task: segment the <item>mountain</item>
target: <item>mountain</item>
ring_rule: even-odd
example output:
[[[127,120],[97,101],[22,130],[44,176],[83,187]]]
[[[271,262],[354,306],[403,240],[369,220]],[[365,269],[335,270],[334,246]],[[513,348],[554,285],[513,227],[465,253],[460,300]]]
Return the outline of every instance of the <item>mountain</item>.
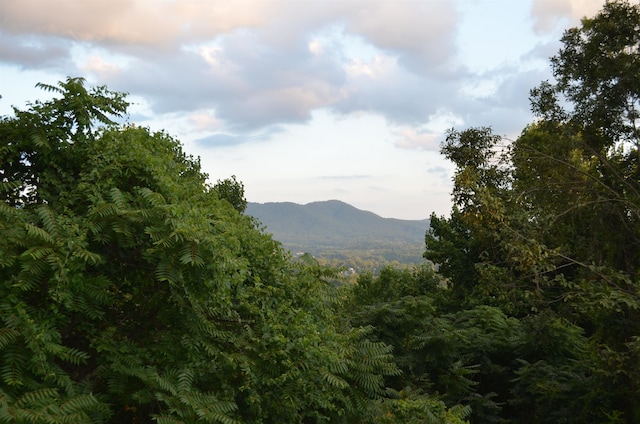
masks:
[[[398,249],[410,250],[411,262],[420,261],[424,246],[424,237],[429,225],[429,220],[404,220],[389,218],[383,218],[369,211],[363,211],[339,200],[330,200],[310,203],[305,205],[288,202],[262,203],[253,203],[249,202],[245,213],[255,218],[263,224],[268,232],[286,248],[294,252],[302,251],[316,255],[334,251],[359,250],[376,251],[386,251],[393,256],[397,256]]]

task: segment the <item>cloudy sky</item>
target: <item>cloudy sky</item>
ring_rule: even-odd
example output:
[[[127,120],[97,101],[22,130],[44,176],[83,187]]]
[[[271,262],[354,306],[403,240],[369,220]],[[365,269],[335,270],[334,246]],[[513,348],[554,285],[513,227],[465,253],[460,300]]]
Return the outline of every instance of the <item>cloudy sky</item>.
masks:
[[[0,0],[0,115],[11,114],[11,105],[24,109],[26,100],[45,99],[47,94],[33,87],[38,82],[54,84],[68,76],[83,76],[91,84],[129,93],[131,122],[167,132],[182,141],[188,153],[199,156],[212,182],[235,175],[244,183],[247,200],[254,202],[291,201],[298,203],[337,199],[388,218],[423,219],[433,213],[448,214],[453,167],[437,153],[447,127],[491,126],[499,134],[514,138],[530,120],[528,91],[550,77],[549,58],[559,50],[562,31],[598,11],[605,0],[86,0]]]

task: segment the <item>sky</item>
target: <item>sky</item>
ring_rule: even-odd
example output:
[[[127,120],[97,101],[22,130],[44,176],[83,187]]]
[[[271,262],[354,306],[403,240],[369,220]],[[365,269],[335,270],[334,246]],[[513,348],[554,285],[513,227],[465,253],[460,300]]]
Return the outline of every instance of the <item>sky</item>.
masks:
[[[163,130],[182,142],[187,154],[198,156],[212,183],[235,175],[245,186],[245,196],[249,202],[308,202],[336,199],[384,217],[419,219],[450,213],[453,166],[438,152],[447,130],[490,125],[496,134],[514,139],[533,118],[529,109],[529,90],[552,77],[548,59],[558,52],[563,31],[580,24],[580,18],[597,14],[605,0],[62,0],[0,0],[0,115],[11,116],[13,106],[24,110],[27,101],[46,100],[50,94],[34,87],[38,82],[54,84],[68,77],[84,77],[89,85],[105,85],[111,90],[129,93],[129,122],[158,131]]]

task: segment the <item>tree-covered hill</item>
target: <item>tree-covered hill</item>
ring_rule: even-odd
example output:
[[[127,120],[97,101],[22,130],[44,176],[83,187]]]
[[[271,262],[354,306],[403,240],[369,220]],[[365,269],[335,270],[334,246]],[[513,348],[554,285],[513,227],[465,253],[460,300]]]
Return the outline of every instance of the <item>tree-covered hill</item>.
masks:
[[[428,220],[404,220],[389,218],[383,218],[371,212],[361,210],[338,200],[311,202],[303,205],[288,202],[258,203],[249,202],[246,213],[258,219],[274,237],[285,245],[299,246],[312,248],[316,246],[328,246],[344,248],[357,246],[364,243],[373,243],[383,241],[423,244],[425,232],[428,228]]]
[[[429,226],[429,220],[404,220],[389,218],[383,218],[371,212],[358,209],[346,203],[336,200],[328,200],[301,205],[289,202],[259,203],[249,202],[246,213],[256,218],[264,225],[267,232],[272,234],[275,239],[283,243],[284,247],[294,252],[306,252],[325,259],[343,260],[344,265],[354,266],[362,259],[376,257],[376,267],[392,262],[410,264],[421,262],[424,243],[424,236]]]

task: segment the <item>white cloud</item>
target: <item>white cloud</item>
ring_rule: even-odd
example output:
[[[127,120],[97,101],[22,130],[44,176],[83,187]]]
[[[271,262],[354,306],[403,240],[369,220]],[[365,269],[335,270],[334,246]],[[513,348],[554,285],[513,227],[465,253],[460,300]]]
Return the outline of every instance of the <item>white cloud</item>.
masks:
[[[81,71],[92,74],[111,87],[145,97],[153,111],[158,114],[215,110],[217,119],[232,133],[257,130],[285,123],[307,122],[313,110],[327,107],[339,113],[370,112],[385,116],[390,122],[414,125],[424,121],[440,107],[454,107],[457,80],[462,76],[452,60],[456,57],[455,30],[457,14],[454,2],[441,0],[429,1],[314,2],[276,1],[202,2],[190,0],[158,1],[146,0],[118,0],[114,2],[92,1],[93,9],[84,2],[72,13],[52,13],[68,11],[75,0],[52,0],[32,14],[27,12],[38,0],[7,0],[0,8],[7,23],[6,30],[14,33],[47,34],[78,39],[85,48],[100,47],[107,53],[87,58],[77,64]],[[128,57],[126,66],[108,59],[114,56]]]
[[[394,143],[397,147],[411,149],[416,149],[438,151],[440,143],[442,140],[442,133],[438,132],[434,132],[424,129],[419,129],[407,127],[403,127],[395,130],[393,134],[396,138]]]
[[[583,17],[592,17],[601,9],[606,0],[533,0],[531,11],[532,16],[534,19],[534,30],[538,32],[552,32],[562,20],[567,20],[570,26],[578,25],[580,21]]]
[[[271,15],[270,3],[256,0],[244,0],[235,2],[178,0],[169,1],[141,0],[80,1],[74,0],[5,0],[0,3],[1,28],[12,34],[29,33],[63,37],[74,40],[110,44],[135,44],[158,46],[213,37],[240,27],[251,27],[263,24]]]
[[[393,133],[396,138],[394,142],[396,146],[403,148],[435,151],[439,151],[440,144],[444,139],[447,130],[454,127],[458,127],[464,124],[463,119],[447,109],[439,109],[429,117],[427,123],[419,127],[399,126]]]
[[[324,53],[325,51],[323,46],[321,42],[317,40],[313,40],[308,43],[308,45],[309,51],[316,56]]]
[[[439,109],[436,113],[430,116],[427,124],[426,125],[427,128],[433,131],[437,131],[441,133],[453,127],[458,126],[463,124],[464,122],[462,118],[458,116],[450,110],[446,109]]]
[[[223,128],[223,124],[221,120],[216,117],[214,112],[209,110],[200,110],[195,112],[190,113],[187,117],[188,120],[193,126],[196,131],[218,131]]]
[[[355,59],[345,64],[344,68],[348,75],[353,78],[364,76],[374,79],[381,78],[386,74],[393,71],[393,69],[398,65],[396,59],[391,57],[380,54],[376,54],[372,60]]]
[[[66,40],[58,38],[42,38],[27,34],[21,36],[2,34],[2,25],[0,21],[0,62],[17,66],[24,69],[63,69],[73,68],[72,57],[70,53],[71,49],[71,43]]]
[[[451,60],[455,55],[456,51],[455,40],[455,26],[457,22],[456,2],[436,0],[423,2],[417,1],[403,2],[387,1],[380,1],[361,3],[366,6],[353,11],[347,27],[349,31],[360,35],[379,48],[398,53],[402,62],[412,70],[419,73],[432,73],[436,71],[441,71],[444,66],[452,66]]]
[[[116,74],[121,71],[120,67],[113,63],[108,62],[99,56],[95,55],[91,55],[80,68],[85,72],[91,74],[96,74],[99,79],[105,79]]]

